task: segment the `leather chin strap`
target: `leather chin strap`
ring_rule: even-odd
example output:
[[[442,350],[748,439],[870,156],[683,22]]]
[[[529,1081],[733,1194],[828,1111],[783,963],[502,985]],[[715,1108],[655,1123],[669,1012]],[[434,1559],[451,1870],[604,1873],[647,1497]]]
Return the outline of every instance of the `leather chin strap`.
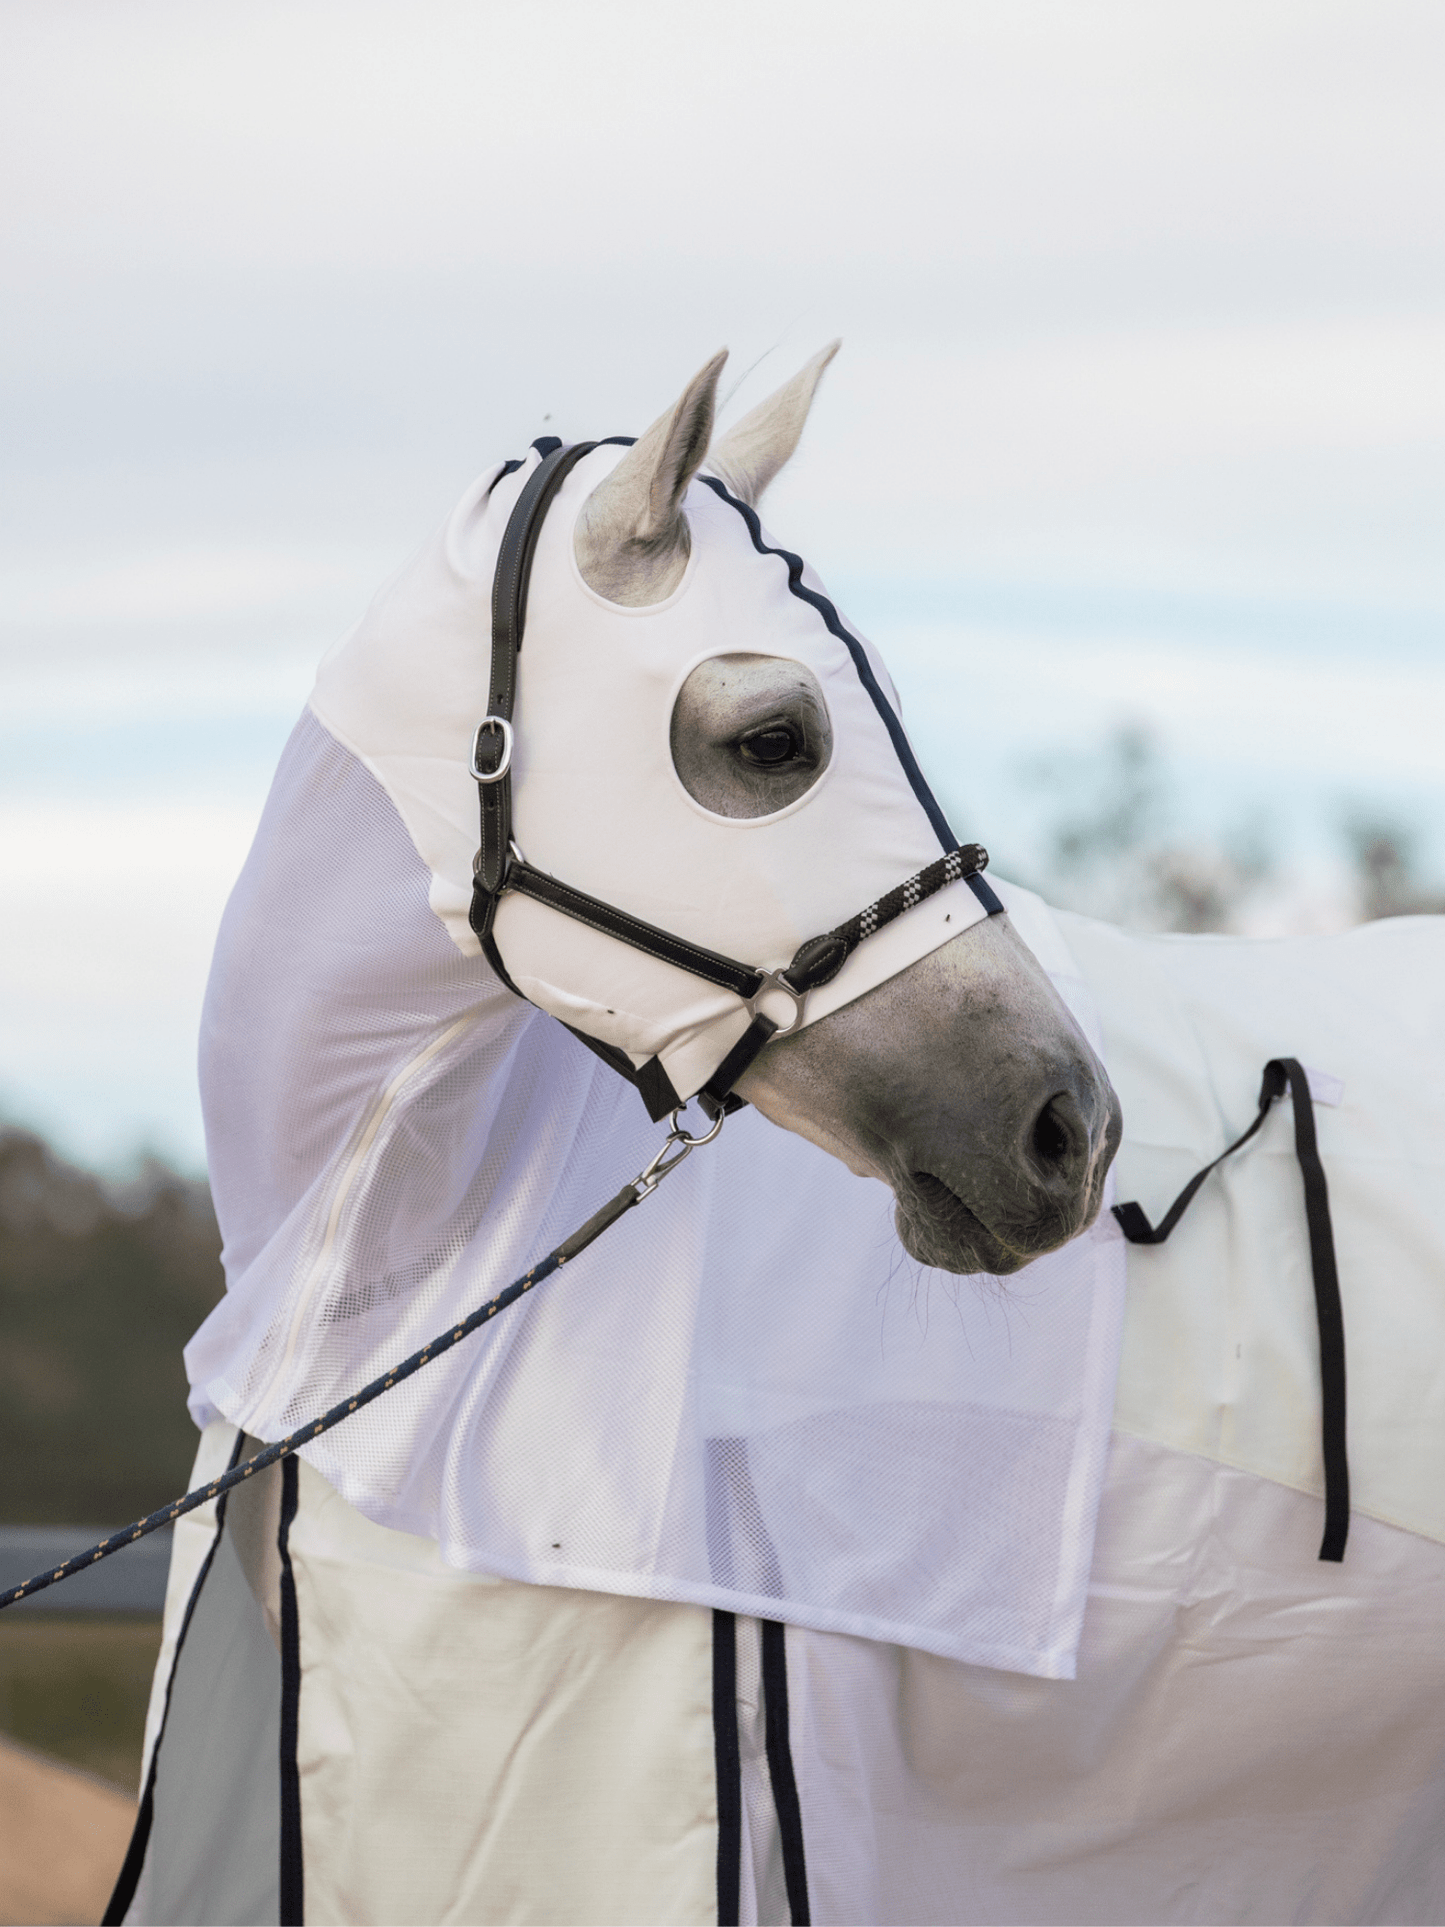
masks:
[[[469,919],[490,964],[519,997],[496,946],[493,927],[498,900],[509,891],[521,894],[736,995],[749,1011],[752,1022],[696,1095],[712,1118],[744,1104],[733,1087],[771,1039],[800,1027],[807,993],[833,980],[857,946],[900,915],[954,882],[966,880],[990,916],[1004,908],[982,875],[989,857],[980,844],[952,849],[836,929],[804,942],[784,970],[771,971],[737,961],[647,923],[536,869],[523,858],[512,839],[511,767],[518,664],[524,629],[527,591],[535,548],[548,507],[567,474],[597,443],[581,443],[546,454],[519,495],[503,535],[493,586],[489,712],[475,731],[470,767],[479,789],[481,825]],[[657,1056],[637,1068],[624,1051],[566,1025],[576,1037],[638,1088],[654,1122],[683,1103]],[[792,1000],[792,1022],[778,1022],[760,1007],[764,998]]]

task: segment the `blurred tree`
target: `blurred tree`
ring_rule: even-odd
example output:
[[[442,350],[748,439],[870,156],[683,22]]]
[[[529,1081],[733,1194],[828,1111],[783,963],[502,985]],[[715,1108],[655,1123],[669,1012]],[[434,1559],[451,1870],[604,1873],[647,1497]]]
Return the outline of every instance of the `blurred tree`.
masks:
[[[1445,890],[1423,883],[1418,873],[1418,847],[1415,835],[1401,824],[1358,809],[1345,820],[1344,835],[1354,863],[1361,921],[1413,914],[1436,914],[1445,912]]]
[[[183,1490],[198,1438],[187,1413],[182,1347],[221,1294],[220,1243],[207,1187],[153,1161],[126,1187],[114,1188],[56,1158],[40,1138],[20,1130],[0,1130],[0,1520],[12,1523],[76,1522],[117,1525],[152,1509]]]
[[[1158,745],[1144,728],[1128,724],[1112,734],[1098,753],[1042,767],[1038,775],[1061,799],[1058,823],[1048,835],[1041,888],[1050,901],[1133,928],[1193,932],[1232,929],[1251,893],[1272,873],[1273,863],[1261,824],[1251,822],[1222,841],[1182,838],[1171,833],[1174,787]]]

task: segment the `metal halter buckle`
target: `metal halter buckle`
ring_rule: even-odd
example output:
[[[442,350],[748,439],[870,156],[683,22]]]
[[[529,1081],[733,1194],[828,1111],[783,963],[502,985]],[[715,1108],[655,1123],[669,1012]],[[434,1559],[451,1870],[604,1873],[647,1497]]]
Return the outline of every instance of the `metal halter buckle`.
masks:
[[[476,727],[469,765],[469,772],[480,785],[496,784],[509,774],[513,754],[514,736],[511,724],[504,718],[490,714]],[[500,761],[496,769],[488,772],[479,766],[483,732],[501,733],[502,751]]]
[[[745,1001],[750,1017],[755,1018],[761,1014],[759,1007],[761,1000],[772,992],[783,993],[793,1002],[793,1013],[791,1021],[776,1028],[774,1035],[779,1037],[788,1035],[802,1026],[806,991],[798,991],[788,980],[782,972],[766,971],[761,973],[762,981],[754,995]]]

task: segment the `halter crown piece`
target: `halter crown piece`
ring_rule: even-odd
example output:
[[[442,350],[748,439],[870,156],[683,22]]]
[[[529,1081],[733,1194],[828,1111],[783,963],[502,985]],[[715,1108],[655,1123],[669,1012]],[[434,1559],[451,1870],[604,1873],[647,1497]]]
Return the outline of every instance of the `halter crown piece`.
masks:
[[[788,563],[787,590],[823,614],[829,648],[872,700],[855,706],[873,726],[871,746],[892,768],[860,797],[843,799],[855,818],[833,826],[855,851],[885,790],[894,815],[904,788],[946,849],[849,919],[799,944],[786,964],[742,963],[692,938],[674,933],[528,862],[519,846],[512,785],[525,759],[514,726],[518,676],[533,561],[549,507],[578,463],[602,444],[537,444],[542,459],[521,488],[501,541],[492,587],[489,707],[473,736],[469,770],[479,789],[481,830],[473,871],[469,922],[494,970],[518,994],[552,1011],[579,1039],[637,1087],[655,1121],[694,1095],[712,1118],[741,1106],[734,1085],[769,1042],[811,1022],[810,995],[835,983],[861,944],[955,883],[968,886],[972,909],[920,934],[907,961],[1004,907],[982,876],[988,854],[979,844],[954,845],[862,648],[819,593],[802,585],[803,564],[796,558],[765,546],[753,512],[708,476],[701,483],[743,517],[754,551]],[[646,1033],[615,1007],[592,1006],[504,958],[503,952],[539,954],[533,929],[506,930],[509,907],[524,899],[724,993],[684,1012],[659,1049],[646,1049]],[[808,803],[812,790],[792,810],[749,823],[713,818],[727,830],[760,835]],[[905,966],[894,958],[881,974],[857,979],[845,1002]],[[729,649],[714,647],[686,653],[684,668]],[[657,608],[666,613],[689,586],[692,565],[682,587]],[[613,612],[645,619],[653,612],[604,606]],[[577,575],[570,587],[600,604]],[[758,646],[746,632],[730,649]],[[587,690],[578,688],[569,708],[586,703]],[[746,874],[745,846],[731,847]],[[716,596],[702,611],[704,623],[715,614]],[[547,757],[549,778],[557,773],[558,758]],[[687,800],[693,814],[710,815]]]

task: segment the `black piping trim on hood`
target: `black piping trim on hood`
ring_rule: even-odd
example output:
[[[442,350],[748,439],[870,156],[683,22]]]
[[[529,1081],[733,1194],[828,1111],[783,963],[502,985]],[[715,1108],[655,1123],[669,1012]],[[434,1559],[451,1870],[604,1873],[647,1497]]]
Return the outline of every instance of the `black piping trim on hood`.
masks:
[[[800,579],[806,563],[795,553],[765,544],[759,517],[751,507],[732,494],[720,480],[703,473],[696,478],[742,514],[757,553],[777,557],[787,564],[789,591],[819,612],[828,630],[846,645],[861,681],[884,724],[910,784],[946,852],[958,846],[958,841],[921,771],[902,724],[876,679],[862,643],[848,630],[830,599],[803,585]]]
[[[742,515],[757,553],[782,559],[787,566],[789,591],[818,611],[829,631],[845,644],[861,681],[886,728],[910,784],[945,852],[958,847],[958,840],[923,775],[901,721],[878,682],[863,646],[846,626],[832,601],[801,583],[805,562],[794,552],[769,546],[763,539],[761,523],[756,511],[729,491],[719,479],[701,472],[696,478]],[[613,435],[596,446],[633,446],[637,438]],[[541,440],[532,446],[541,450]]]
[[[504,462],[487,490],[488,498],[502,480],[525,466],[525,458],[514,458]],[[543,436],[533,441],[529,448],[542,460],[562,444],[561,439],[553,436]],[[622,445],[631,446],[635,441],[635,437],[609,437],[594,446]]]

